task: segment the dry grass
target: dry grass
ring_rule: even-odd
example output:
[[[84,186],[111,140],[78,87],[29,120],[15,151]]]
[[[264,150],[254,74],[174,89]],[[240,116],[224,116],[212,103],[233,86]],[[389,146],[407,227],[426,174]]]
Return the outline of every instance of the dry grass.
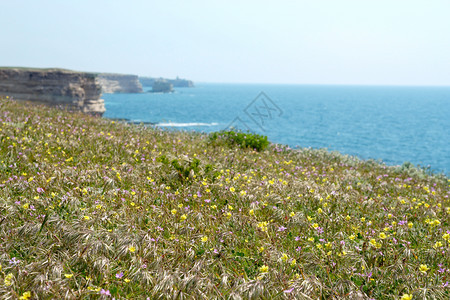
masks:
[[[324,151],[306,149],[295,151],[274,144],[263,152],[212,143],[206,135],[165,131],[118,123],[41,107],[27,106],[3,99],[0,104],[0,297],[4,299],[20,297],[34,299],[66,298],[167,299],[273,299],[398,299],[402,297],[448,299],[450,295],[449,233],[450,195],[449,181],[445,177],[428,175],[417,169],[392,167]]]

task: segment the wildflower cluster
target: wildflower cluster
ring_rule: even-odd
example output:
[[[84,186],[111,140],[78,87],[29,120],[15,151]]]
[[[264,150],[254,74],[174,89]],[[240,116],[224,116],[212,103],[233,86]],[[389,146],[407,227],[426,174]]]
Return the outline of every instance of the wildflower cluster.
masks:
[[[149,299],[170,296],[182,298],[228,298],[239,295],[243,298],[343,298],[406,299],[425,298],[449,299],[450,278],[450,182],[446,177],[423,174],[325,151],[306,149],[293,150],[283,146],[271,145],[260,151],[227,143],[214,142],[205,134],[168,131],[126,124],[38,106],[25,105],[2,99],[0,107],[0,298],[83,298]]]

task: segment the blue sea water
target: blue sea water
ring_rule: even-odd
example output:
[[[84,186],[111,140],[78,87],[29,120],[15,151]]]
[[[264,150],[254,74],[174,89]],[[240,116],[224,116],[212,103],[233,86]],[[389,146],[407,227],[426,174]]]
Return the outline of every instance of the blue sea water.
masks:
[[[389,165],[399,165],[406,161],[450,175],[450,87],[402,87],[378,86],[281,85],[245,84],[206,84],[197,84],[195,88],[177,88],[175,93],[167,94],[148,93],[136,94],[105,94],[106,118],[122,118],[140,122],[151,122],[168,129],[178,129],[208,132],[222,130],[231,126],[269,136],[270,141],[296,147],[326,148],[365,159],[381,160]],[[144,90],[152,89],[147,86]]]

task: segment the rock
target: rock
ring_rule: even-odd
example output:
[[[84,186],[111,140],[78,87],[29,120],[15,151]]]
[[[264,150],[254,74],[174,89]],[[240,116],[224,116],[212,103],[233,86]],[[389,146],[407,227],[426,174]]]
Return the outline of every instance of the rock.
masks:
[[[0,95],[5,96],[10,96],[16,100],[31,101],[36,103],[62,107],[77,110],[94,115],[102,115],[105,111],[104,100],[100,99],[101,95],[101,87],[97,79],[97,75],[92,73],[79,72],[61,69],[10,68],[0,68]]]
[[[142,86],[139,80],[137,75],[116,74],[110,73],[99,73],[98,76],[98,80],[101,84],[103,93],[142,93]]]
[[[153,83],[152,88],[152,92],[159,92],[166,93],[173,92],[173,85],[166,80],[157,80]]]
[[[154,82],[158,80],[165,80],[170,83],[175,87],[194,87],[194,83],[190,80],[185,79],[181,79],[178,77],[175,79],[156,78],[148,77],[139,77],[139,80],[143,86],[153,86]]]
[[[181,79],[177,76],[176,79],[172,80],[169,80],[169,82],[173,84],[174,87],[194,87],[194,85],[192,81],[191,80]]]

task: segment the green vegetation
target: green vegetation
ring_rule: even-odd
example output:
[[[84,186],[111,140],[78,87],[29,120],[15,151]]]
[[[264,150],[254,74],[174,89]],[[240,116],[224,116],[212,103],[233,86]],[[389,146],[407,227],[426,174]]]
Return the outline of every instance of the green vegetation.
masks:
[[[249,133],[245,133],[238,131],[223,131],[221,132],[214,132],[210,134],[210,138],[211,142],[215,144],[216,146],[222,144],[227,144],[231,146],[238,146],[244,148],[249,148],[253,149],[257,151],[261,151],[267,148],[270,144],[266,137],[258,134]]]
[[[292,150],[276,145],[265,146],[264,137],[227,133],[208,135],[146,128],[43,107],[20,104],[2,99],[0,107],[0,298],[61,299],[115,298],[120,299],[190,298],[201,299],[221,298],[351,299],[449,299],[450,183],[444,176],[426,175],[409,167],[392,167],[321,150]]]

